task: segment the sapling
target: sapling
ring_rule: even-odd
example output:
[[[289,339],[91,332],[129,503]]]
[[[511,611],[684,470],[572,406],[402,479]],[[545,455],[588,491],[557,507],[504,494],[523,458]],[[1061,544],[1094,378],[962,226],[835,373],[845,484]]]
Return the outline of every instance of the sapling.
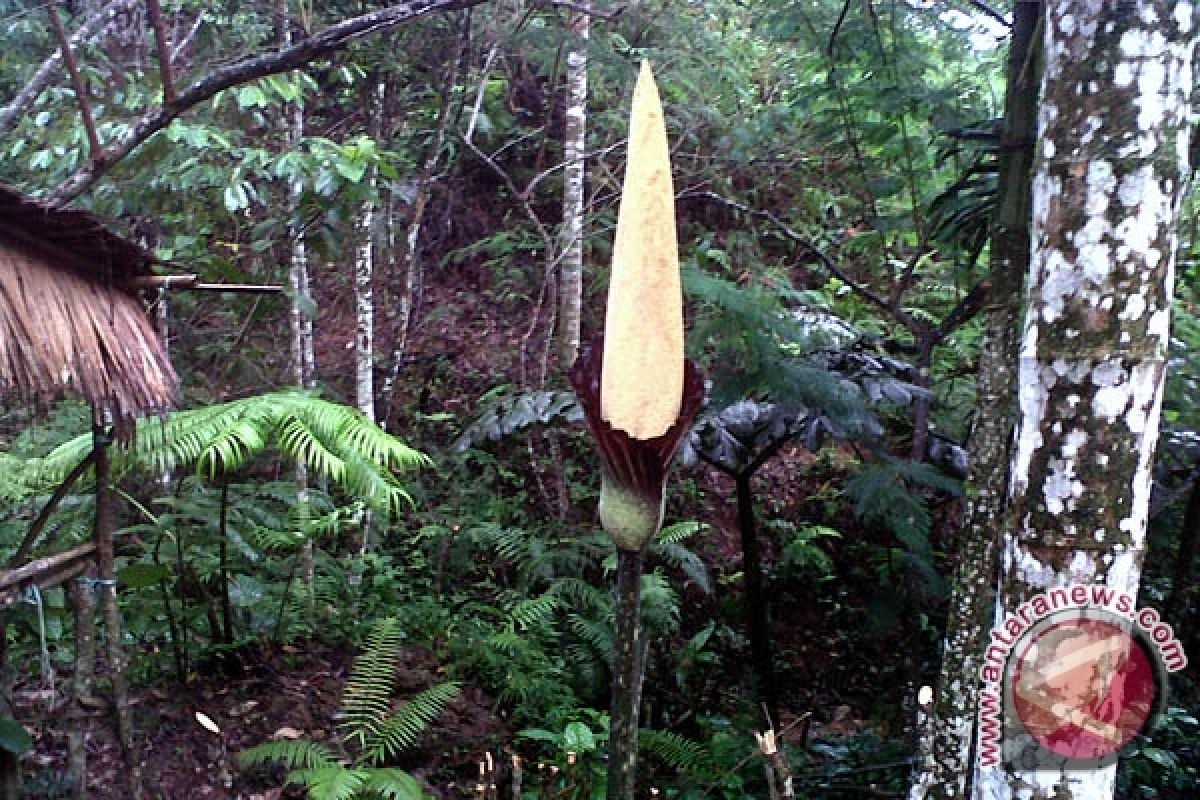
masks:
[[[640,588],[645,548],[661,528],[666,478],[669,466],[703,399],[703,380],[695,365],[684,360],[682,299],[674,211],[674,196],[663,111],[648,62],[643,62],[633,95],[626,171],[615,238],[604,333],[596,337],[575,363],[570,375],[600,454],[603,472],[599,509],[601,524],[614,540],[618,552],[615,643],[609,747],[608,800],[633,800],[636,775],[638,723],[644,651],[640,628]]]

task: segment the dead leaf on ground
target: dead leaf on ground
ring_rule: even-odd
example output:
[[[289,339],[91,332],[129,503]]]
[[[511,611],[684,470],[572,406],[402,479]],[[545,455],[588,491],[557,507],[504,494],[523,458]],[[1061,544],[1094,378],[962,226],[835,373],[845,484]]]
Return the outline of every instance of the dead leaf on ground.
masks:
[[[290,740],[296,740],[304,737],[304,732],[289,726],[285,726],[280,728],[271,735],[270,739],[276,741],[285,739]]]

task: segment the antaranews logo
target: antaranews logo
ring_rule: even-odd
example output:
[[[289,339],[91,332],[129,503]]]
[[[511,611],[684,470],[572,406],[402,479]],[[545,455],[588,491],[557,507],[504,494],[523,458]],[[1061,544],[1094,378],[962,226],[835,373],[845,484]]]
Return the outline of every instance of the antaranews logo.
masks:
[[[1166,674],[1183,669],[1189,662],[1173,631],[1152,607],[1138,609],[1133,596],[1102,585],[1073,585],[1045,590],[1021,605],[992,630],[980,676],[984,682],[979,711],[981,764],[991,768],[1002,761],[1025,768],[1092,768],[1111,763],[1136,735],[1150,727],[1166,705]]]

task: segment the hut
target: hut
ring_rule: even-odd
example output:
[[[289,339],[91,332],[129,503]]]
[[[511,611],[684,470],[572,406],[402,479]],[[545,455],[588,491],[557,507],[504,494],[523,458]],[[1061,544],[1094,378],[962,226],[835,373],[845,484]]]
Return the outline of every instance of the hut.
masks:
[[[28,587],[51,588],[84,572],[83,583],[71,581],[68,592],[74,608],[77,642],[94,641],[92,591],[101,588],[118,734],[129,765],[130,798],[141,798],[140,771],[125,680],[114,564],[113,509],[108,453],[109,430],[119,439],[131,439],[137,417],[167,410],[173,403],[179,383],[158,332],[143,307],[138,287],[152,282],[152,255],[106,228],[95,215],[48,206],[0,184],[0,395],[18,400],[52,400],[71,390],[81,393],[93,408],[94,451],[51,496],[5,571],[0,569],[0,609]],[[96,523],[93,541],[62,553],[23,564],[49,514],[70,485],[90,465],[96,477]],[[81,706],[93,668],[94,646],[77,651],[71,716],[76,722],[84,717]],[[15,752],[0,745],[0,800],[20,796],[20,771]],[[86,771],[85,739],[75,727],[69,731],[69,766],[82,796]],[[0,718],[14,713],[0,703]],[[4,620],[0,616],[0,643],[4,637]]]
[[[56,398],[71,389],[82,394],[94,408],[99,420],[110,420],[119,439],[131,434],[136,417],[169,409],[175,397],[178,380],[156,329],[143,307],[137,286],[152,274],[153,257],[144,249],[108,230],[96,217],[86,212],[50,207],[0,184],[0,392],[10,398],[46,400]]]

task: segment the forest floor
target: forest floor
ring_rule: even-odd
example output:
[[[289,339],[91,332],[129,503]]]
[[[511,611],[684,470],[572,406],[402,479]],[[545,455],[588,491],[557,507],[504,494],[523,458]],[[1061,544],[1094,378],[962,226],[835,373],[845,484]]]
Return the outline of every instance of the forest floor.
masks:
[[[354,653],[312,642],[298,645],[271,645],[247,654],[235,677],[219,672],[195,675],[186,685],[175,682],[154,686],[136,686],[131,690],[144,784],[151,800],[277,800],[304,796],[299,787],[283,787],[283,770],[241,770],[235,762],[238,752],[268,740],[305,739],[325,743],[334,740],[342,691]],[[453,785],[451,776],[469,777],[483,751],[508,738],[504,721],[491,712],[495,703],[476,688],[468,687],[447,707],[418,748],[405,754],[403,766],[441,797],[471,796]],[[47,692],[29,687],[16,693],[20,715],[35,736],[36,749],[24,759],[26,791],[33,797],[64,797],[68,724],[62,708],[44,707]],[[100,708],[86,719],[90,799],[125,800],[129,795],[124,760],[108,708]],[[426,650],[409,647],[397,673],[398,697],[407,697],[437,682],[440,666]],[[221,735],[214,734],[197,721],[197,711],[219,724]]]

